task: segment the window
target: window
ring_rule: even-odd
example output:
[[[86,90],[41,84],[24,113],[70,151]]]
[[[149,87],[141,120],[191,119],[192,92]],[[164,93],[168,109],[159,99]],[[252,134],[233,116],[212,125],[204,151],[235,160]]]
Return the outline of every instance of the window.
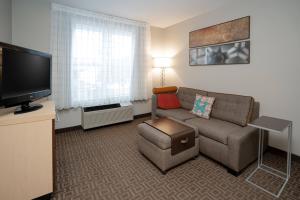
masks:
[[[130,97],[131,81],[133,66],[133,55],[134,50],[132,37],[130,33],[120,34],[108,33],[104,33],[99,30],[80,29],[78,28],[73,31],[72,44],[71,66],[72,96],[71,100],[73,105],[91,105],[95,103],[110,103],[124,101],[129,101]]]
[[[51,42],[52,64],[52,97],[55,103],[57,109],[65,109],[84,106],[93,106],[107,104],[149,99],[151,94],[151,72],[149,48],[150,48],[150,28],[147,23],[130,20],[109,15],[101,14],[56,4],[52,4],[51,9]]]

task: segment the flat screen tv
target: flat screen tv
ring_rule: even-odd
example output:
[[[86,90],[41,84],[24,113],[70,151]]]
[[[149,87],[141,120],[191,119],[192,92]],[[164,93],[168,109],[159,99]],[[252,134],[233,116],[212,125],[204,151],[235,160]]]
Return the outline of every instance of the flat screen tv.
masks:
[[[0,43],[0,106],[10,107],[14,106],[18,106],[15,114],[34,111],[42,108],[42,105],[30,103],[36,100],[51,95],[51,55],[49,54],[16,46],[3,43]]]

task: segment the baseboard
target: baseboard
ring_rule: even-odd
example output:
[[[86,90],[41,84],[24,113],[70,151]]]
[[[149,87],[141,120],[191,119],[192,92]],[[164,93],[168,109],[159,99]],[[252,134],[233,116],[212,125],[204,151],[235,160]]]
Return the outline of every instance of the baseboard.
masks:
[[[78,125],[76,126],[69,127],[57,129],[55,131],[56,135],[57,133],[61,133],[71,131],[80,130],[82,129],[81,125]],[[151,113],[145,113],[143,114],[135,115],[134,117],[134,121],[136,119],[147,117],[150,117],[151,115]],[[107,125],[107,126],[118,125],[116,124],[120,124],[122,123],[119,123],[115,124]],[[97,127],[95,128],[99,128],[101,127]],[[105,127],[105,126],[101,126],[104,127]]]
[[[270,146],[268,146],[267,149],[267,151],[273,152],[273,153],[283,157],[286,157],[287,154],[286,151],[281,150]],[[294,161],[298,163],[300,163],[300,156],[293,154],[292,155],[292,161]]]
[[[77,130],[82,129],[81,125],[77,125],[79,126],[66,127],[66,128],[55,129],[55,133],[58,134],[56,133],[61,133],[70,131],[74,131]]]
[[[150,117],[151,115],[151,113],[145,113],[143,114],[136,115],[135,114],[134,119],[144,118],[145,117]]]

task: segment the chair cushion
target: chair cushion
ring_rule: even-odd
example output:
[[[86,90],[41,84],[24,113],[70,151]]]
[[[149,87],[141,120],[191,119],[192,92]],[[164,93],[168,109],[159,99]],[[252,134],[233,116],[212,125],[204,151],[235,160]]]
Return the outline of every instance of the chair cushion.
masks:
[[[234,123],[241,126],[246,126],[247,124],[251,119],[252,112],[253,108],[254,100],[251,96],[245,96],[229,94],[217,93],[212,92],[208,92],[207,96],[214,97],[215,97],[215,101],[212,108],[211,117],[216,118],[230,122]]]
[[[203,96],[208,96],[206,91],[195,89],[183,87],[180,87],[177,92],[177,95],[178,97],[182,108],[189,110],[192,110],[196,96],[196,94],[199,94]]]
[[[216,97],[210,97],[204,96],[197,94],[196,97],[193,109],[192,108],[192,113],[198,116],[203,118],[208,119],[210,118],[210,115],[215,98]]]
[[[197,127],[199,131],[199,134],[219,142],[224,144],[227,145],[228,143],[228,137],[230,133],[239,129],[242,129],[242,127],[232,123],[213,118],[208,119],[200,118],[194,118],[184,121],[188,124],[190,124]]]
[[[174,109],[182,107],[180,105],[180,104],[179,100],[176,95],[177,94],[158,94],[157,97],[157,104],[159,108],[166,109]]]
[[[191,113],[189,112],[191,111],[184,109],[180,108],[178,109],[168,109],[170,110],[157,109],[156,114],[160,117],[172,117],[179,120],[184,121],[188,119],[194,118],[197,116]]]

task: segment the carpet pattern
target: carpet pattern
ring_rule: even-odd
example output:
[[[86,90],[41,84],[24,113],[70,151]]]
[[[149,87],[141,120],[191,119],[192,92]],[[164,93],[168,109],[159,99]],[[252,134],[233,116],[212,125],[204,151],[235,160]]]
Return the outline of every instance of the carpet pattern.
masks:
[[[136,125],[148,118],[141,118],[129,123],[121,124],[87,131],[79,130],[70,130],[56,135],[57,149],[57,181],[56,190],[52,198],[56,200],[63,199],[69,199],[130,200],[158,200],[162,199],[171,200],[230,200],[235,199],[239,200],[243,199],[248,200],[268,200],[277,199],[270,195],[254,187],[244,180],[252,171],[256,166],[255,162],[249,167],[239,176],[235,177],[228,173],[224,167],[204,156],[199,155],[197,159],[189,161],[169,171],[166,175],[162,175],[158,169],[137,151],[137,132]],[[292,162],[292,176],[279,199],[293,200],[300,199],[300,162]],[[259,172],[254,178],[256,182],[274,189],[278,188],[278,179]],[[284,169],[285,161],[283,156],[268,152],[265,155],[265,163],[269,165],[275,166],[279,169]]]

